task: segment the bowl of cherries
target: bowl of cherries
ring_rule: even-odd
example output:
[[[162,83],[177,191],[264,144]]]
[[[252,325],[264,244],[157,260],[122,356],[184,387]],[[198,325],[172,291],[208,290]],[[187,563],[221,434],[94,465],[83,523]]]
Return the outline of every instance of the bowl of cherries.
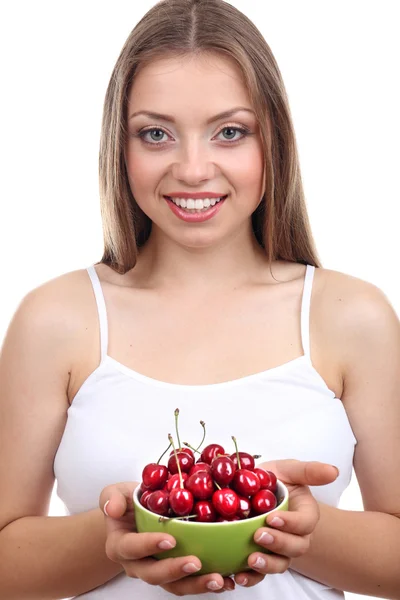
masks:
[[[226,576],[250,569],[247,562],[249,555],[254,552],[270,552],[254,541],[254,534],[258,528],[267,526],[266,515],[273,510],[288,510],[289,492],[285,485],[271,472],[255,465],[255,459],[261,456],[238,450],[236,438],[232,436],[234,450],[229,454],[221,444],[212,443],[200,450],[205,438],[205,423],[201,421],[204,430],[202,443],[196,449],[186,442],[181,445],[177,425],[179,409],[175,409],[175,419],[178,448],[168,433],[169,445],[156,463],[149,463],[143,468],[141,484],[134,489],[133,500],[137,532],[163,532],[172,535],[177,543],[173,549],[158,553],[153,557],[158,559],[190,555],[198,556],[202,564],[202,569],[197,574],[216,572]],[[172,445],[172,450],[165,462],[167,466],[160,463]]]

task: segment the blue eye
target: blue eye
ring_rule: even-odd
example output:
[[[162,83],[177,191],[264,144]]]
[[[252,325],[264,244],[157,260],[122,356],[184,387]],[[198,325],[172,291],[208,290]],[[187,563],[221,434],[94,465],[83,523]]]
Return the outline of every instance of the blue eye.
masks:
[[[168,135],[162,128],[158,127],[149,127],[151,128],[143,129],[134,136],[141,138],[143,142],[149,145],[156,146],[162,146],[166,143],[159,140],[153,140],[152,142],[145,139],[145,137],[148,133],[157,132],[159,137],[163,135]],[[250,130],[244,127],[228,126],[223,127],[217,135],[218,135],[225,131],[234,131],[235,133],[239,132],[241,135],[240,139],[226,140],[229,144],[236,143],[240,141],[250,134]]]

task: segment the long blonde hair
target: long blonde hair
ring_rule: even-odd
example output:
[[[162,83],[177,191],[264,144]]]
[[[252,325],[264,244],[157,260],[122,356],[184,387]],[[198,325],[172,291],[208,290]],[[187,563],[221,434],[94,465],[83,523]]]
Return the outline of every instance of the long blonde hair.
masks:
[[[107,264],[115,271],[123,274],[135,266],[139,249],[147,240],[151,231],[151,221],[136,203],[129,186],[124,157],[124,150],[127,133],[127,113],[128,95],[137,69],[166,56],[186,58],[212,52],[232,58],[241,69],[258,122],[264,151],[266,188],[262,200],[252,216],[253,229],[257,240],[266,253],[270,264],[274,259],[321,266],[311,231],[302,182],[294,129],[287,95],[279,68],[268,44],[251,20],[224,0],[162,0],[149,10],[130,33],[115,64],[105,96],[99,156],[99,180],[104,242],[104,252],[100,262]]]

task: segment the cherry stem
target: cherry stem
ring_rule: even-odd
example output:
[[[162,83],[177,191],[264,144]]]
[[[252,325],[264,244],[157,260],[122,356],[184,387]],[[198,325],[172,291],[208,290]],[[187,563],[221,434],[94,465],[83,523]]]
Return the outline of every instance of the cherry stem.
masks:
[[[204,421],[200,421],[201,426],[202,424],[203,430],[203,437],[200,444],[198,446],[196,450],[197,452],[199,449],[202,445],[204,441],[206,433],[205,424],[205,422]]]
[[[178,424],[179,408],[178,408],[174,410],[175,420],[175,426],[178,443],[178,448],[181,448],[181,446],[178,429]]]
[[[184,485],[182,475],[180,466],[176,450],[171,434],[168,434],[168,438],[173,448],[175,458],[179,474],[180,485],[181,489],[184,489]]]
[[[198,452],[200,451],[192,447],[189,443],[185,442],[183,442],[183,445],[188,447],[195,452],[199,453],[200,454],[202,453]]]
[[[166,450],[163,453],[158,460],[156,464],[159,464],[161,460],[166,453],[169,449],[171,447],[171,443],[170,443]]]
[[[183,520],[187,519],[196,518],[197,517],[197,513],[193,515],[184,516],[178,517],[172,517],[160,516],[159,518],[159,522],[162,522],[172,520]]]
[[[241,466],[239,454],[236,440],[235,436],[232,436],[232,439],[234,443],[236,451],[238,466],[239,469],[241,469]]]

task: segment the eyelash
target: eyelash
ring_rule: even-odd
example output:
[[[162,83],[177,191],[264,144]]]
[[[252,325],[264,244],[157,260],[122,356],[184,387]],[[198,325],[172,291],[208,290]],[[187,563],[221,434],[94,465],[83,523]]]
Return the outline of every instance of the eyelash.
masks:
[[[133,136],[140,138],[146,144],[150,146],[163,146],[168,142],[150,142],[144,139],[144,136],[151,131],[161,131],[167,135],[167,132],[163,128],[158,126],[156,127],[153,126],[142,130]],[[226,129],[230,129],[238,131],[243,135],[239,140],[227,141],[227,144],[230,145],[236,144],[241,141],[246,137],[251,134],[249,128],[242,126],[242,127],[231,125],[227,125],[220,130],[217,135]]]

